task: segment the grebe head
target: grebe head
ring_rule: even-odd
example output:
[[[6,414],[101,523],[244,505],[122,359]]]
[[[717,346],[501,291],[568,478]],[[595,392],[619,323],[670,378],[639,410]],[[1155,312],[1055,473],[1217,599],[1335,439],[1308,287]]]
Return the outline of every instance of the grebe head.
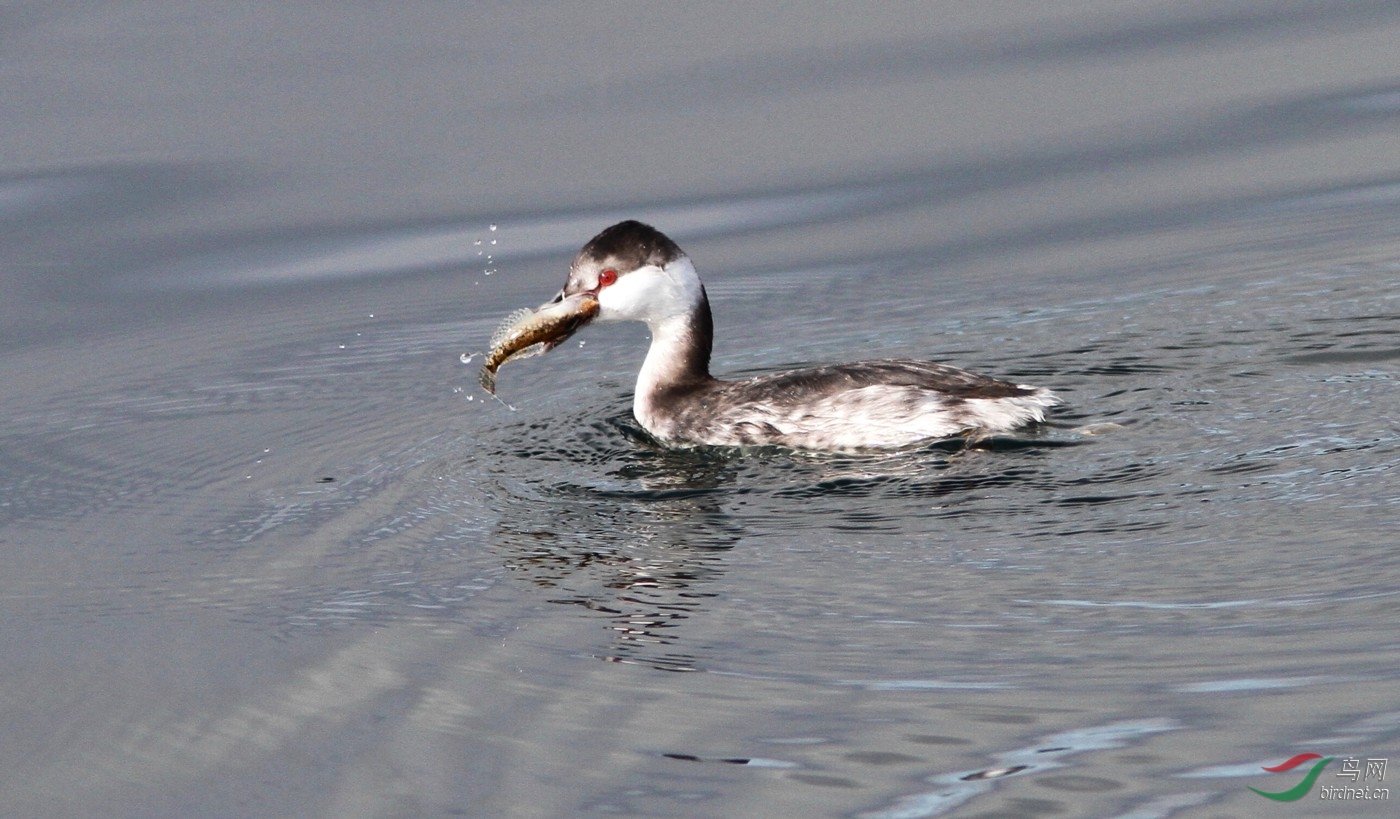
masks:
[[[655,327],[658,323],[692,314],[704,299],[703,289],[691,261],[673,241],[657,230],[640,222],[629,220],[611,226],[590,240],[577,254],[571,266],[567,282],[555,301],[582,293],[594,293],[599,301],[598,320],[639,320]]]

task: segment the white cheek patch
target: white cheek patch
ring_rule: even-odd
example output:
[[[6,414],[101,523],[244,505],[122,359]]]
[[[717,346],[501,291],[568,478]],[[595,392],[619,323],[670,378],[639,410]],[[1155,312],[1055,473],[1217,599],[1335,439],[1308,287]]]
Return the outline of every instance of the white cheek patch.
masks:
[[[614,284],[601,288],[598,295],[599,303],[599,319],[606,320],[646,319],[646,310],[648,299],[648,294],[656,290],[659,282],[659,272],[652,269],[640,269],[620,277]]]
[[[644,267],[622,275],[615,284],[599,289],[599,320],[637,320],[649,323],[690,314],[699,302],[701,290],[698,278],[687,258],[681,257],[663,269],[652,266]]]

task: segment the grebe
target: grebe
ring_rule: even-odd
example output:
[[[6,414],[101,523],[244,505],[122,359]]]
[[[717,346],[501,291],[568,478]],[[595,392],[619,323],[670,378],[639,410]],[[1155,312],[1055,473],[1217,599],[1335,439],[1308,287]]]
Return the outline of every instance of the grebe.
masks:
[[[571,266],[565,287],[536,314],[548,317],[549,339],[540,344],[540,333],[516,333],[534,345],[498,346],[487,365],[493,380],[495,366],[513,357],[551,349],[588,321],[633,320],[647,323],[653,337],[636,383],[633,411],[638,422],[655,438],[668,445],[779,445],[798,449],[842,451],[897,448],[924,441],[1003,432],[1043,420],[1045,411],[1061,402],[1050,390],[995,379],[942,364],[911,360],[878,360],[788,371],[732,381],[715,379],[709,372],[714,327],[706,292],[689,257],[671,239],[649,225],[629,220],[604,229],[579,251]]]

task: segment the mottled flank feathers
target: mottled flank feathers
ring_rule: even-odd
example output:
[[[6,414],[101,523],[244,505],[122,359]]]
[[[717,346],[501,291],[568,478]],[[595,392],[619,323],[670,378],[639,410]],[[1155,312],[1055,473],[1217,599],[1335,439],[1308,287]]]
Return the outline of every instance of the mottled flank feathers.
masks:
[[[928,439],[948,438],[978,432],[1007,430],[1043,420],[1045,410],[1060,403],[1048,390],[1003,381],[928,361],[882,360],[783,372],[744,380],[703,382],[661,399],[673,411],[650,419],[652,433],[664,441],[682,444],[740,445],[779,445],[818,450],[845,450],[900,447]]]

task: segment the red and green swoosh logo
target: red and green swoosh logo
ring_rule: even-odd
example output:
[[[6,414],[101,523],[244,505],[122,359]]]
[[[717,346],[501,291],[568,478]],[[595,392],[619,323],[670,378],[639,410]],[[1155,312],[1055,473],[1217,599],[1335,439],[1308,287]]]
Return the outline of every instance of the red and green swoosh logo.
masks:
[[[1323,769],[1334,757],[1323,757],[1315,753],[1303,753],[1295,756],[1275,766],[1264,766],[1263,770],[1274,773],[1288,771],[1316,758],[1321,760],[1313,765],[1305,777],[1295,787],[1279,792],[1267,792],[1251,787],[1249,789],[1259,795],[1272,800],[1282,802],[1296,801],[1304,797],[1314,784]]]

